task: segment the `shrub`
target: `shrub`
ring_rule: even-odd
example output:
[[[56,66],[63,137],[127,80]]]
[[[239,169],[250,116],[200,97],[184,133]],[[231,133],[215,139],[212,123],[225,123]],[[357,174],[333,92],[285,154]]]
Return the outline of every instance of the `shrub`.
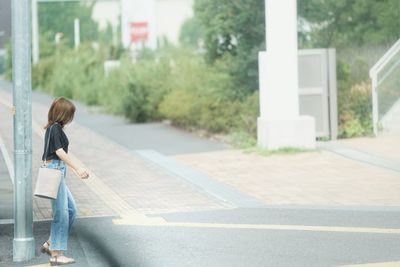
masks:
[[[241,111],[239,115],[239,123],[238,128],[244,130],[248,133],[254,137],[256,137],[257,133],[257,118],[259,115],[260,110],[259,99],[259,92],[257,91],[251,95],[246,98],[245,101],[242,102],[241,107]]]
[[[245,131],[254,137],[256,130],[256,119],[258,115],[258,93],[248,96],[239,94],[235,87],[231,77],[225,70],[228,68],[229,58],[222,59],[212,66],[208,65],[200,54],[189,48],[180,49],[169,47],[154,52],[148,50],[142,51],[135,63],[128,57],[122,59],[121,66],[109,73],[108,77],[104,77],[102,63],[109,53],[105,50],[95,51],[91,47],[84,46],[77,50],[67,50],[50,57],[42,59],[38,65],[34,67],[34,85],[40,87],[56,96],[62,95],[66,97],[80,100],[90,105],[99,104],[105,107],[110,112],[123,115],[133,122],[144,122],[167,118],[177,125],[188,127],[205,129],[211,132]]]
[[[130,62],[128,58],[124,60],[121,67],[111,72],[106,79],[101,91],[101,102],[106,106],[108,110],[114,113],[121,114],[128,118],[131,122],[143,122],[160,118],[161,116],[158,111],[158,107],[168,89],[168,81],[171,70],[168,60],[161,58],[156,59],[151,55],[145,56],[145,58],[135,63]]]
[[[346,94],[346,95],[340,98],[341,104],[341,110],[339,118],[340,122],[339,131],[339,137],[350,137],[366,135],[370,135],[372,132],[372,110],[371,87],[370,83],[362,82],[364,83],[357,84],[351,87],[351,89]]]
[[[70,98],[80,100],[90,105],[98,104],[98,97],[99,93],[96,85],[98,81],[102,79],[103,74],[102,59],[101,53],[89,47],[81,47],[80,49],[75,51],[73,50],[66,53],[55,58],[52,71],[47,72],[49,77],[44,84],[44,89],[56,96],[60,96],[61,95]],[[47,63],[40,63],[42,66]]]
[[[168,93],[160,105],[160,112],[163,116],[172,120],[175,124],[205,129],[212,132],[225,132],[236,126],[236,121],[240,108],[240,103],[235,100],[230,92],[233,87],[232,80],[228,74],[217,70],[217,68],[207,65],[203,58],[199,55],[189,50],[187,50],[179,55],[172,53],[172,74],[169,80],[170,84]]]
[[[53,74],[53,70],[55,69],[57,62],[57,58],[55,57],[49,57],[47,58],[41,59],[39,63],[35,65],[32,66],[32,85],[33,89],[44,88],[45,88]]]

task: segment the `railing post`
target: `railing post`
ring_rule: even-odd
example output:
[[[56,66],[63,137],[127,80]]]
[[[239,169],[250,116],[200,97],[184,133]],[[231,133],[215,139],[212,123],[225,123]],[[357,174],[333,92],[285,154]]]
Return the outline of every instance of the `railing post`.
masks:
[[[372,108],[373,126],[373,131],[375,136],[379,135],[378,134],[378,98],[376,88],[377,90],[377,78],[376,73],[372,78]]]

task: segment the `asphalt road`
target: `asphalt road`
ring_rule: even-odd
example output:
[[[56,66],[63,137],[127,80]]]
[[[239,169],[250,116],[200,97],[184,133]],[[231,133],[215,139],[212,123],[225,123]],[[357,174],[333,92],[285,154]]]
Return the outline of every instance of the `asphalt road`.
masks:
[[[349,209],[320,210],[299,207],[287,208],[273,208],[245,209],[189,213],[163,214],[153,216],[161,216],[171,223],[180,222],[191,222],[195,224],[188,227],[161,225],[135,225],[134,221],[128,221],[124,224],[116,224],[114,217],[79,219],[73,229],[68,255],[75,257],[78,263],[73,266],[137,266],[150,267],[193,266],[222,267],[247,266],[252,267],[263,266],[335,266],[364,263],[400,261],[400,234],[380,233],[373,233],[374,229],[400,229],[400,212],[395,209],[391,210],[367,209],[360,211]],[[49,222],[35,223],[35,235],[38,249],[47,236]],[[49,259],[41,254],[33,261],[29,262],[29,266],[46,263]],[[12,237],[6,234],[13,227],[1,225],[2,239]],[[272,229],[272,225],[288,225],[295,228],[291,230]],[[302,226],[326,226],[316,230],[302,230]],[[251,229],[251,225],[264,225],[268,229]],[[366,233],[357,233],[352,227],[366,229]],[[2,256],[3,264],[9,264],[12,259]],[[344,232],[336,232],[333,227],[342,226]],[[249,226],[241,229],[236,228],[237,224]],[[214,227],[226,223],[232,226]],[[26,262],[13,266],[27,266]],[[5,252],[3,248],[0,252]]]

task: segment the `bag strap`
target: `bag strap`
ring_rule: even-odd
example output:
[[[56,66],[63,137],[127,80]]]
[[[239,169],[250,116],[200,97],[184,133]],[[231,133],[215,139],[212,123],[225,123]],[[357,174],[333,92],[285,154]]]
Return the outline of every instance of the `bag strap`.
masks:
[[[47,157],[47,153],[49,146],[50,139],[51,135],[51,131],[54,125],[53,123],[50,127],[48,136],[47,140],[46,145],[44,156],[43,162],[44,164],[45,165]]]

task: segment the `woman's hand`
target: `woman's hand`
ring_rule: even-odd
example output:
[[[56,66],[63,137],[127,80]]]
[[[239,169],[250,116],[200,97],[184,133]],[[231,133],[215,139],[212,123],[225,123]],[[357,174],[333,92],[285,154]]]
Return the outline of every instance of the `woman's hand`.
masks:
[[[86,179],[89,178],[89,173],[86,168],[81,167],[80,168],[78,164],[72,161],[68,155],[63,149],[64,148],[59,148],[61,149],[56,150],[56,153],[59,157],[62,160],[75,171],[78,176],[82,179]]]
[[[85,179],[89,178],[89,173],[86,169],[81,167],[82,168],[77,169],[76,172],[81,179]]]

